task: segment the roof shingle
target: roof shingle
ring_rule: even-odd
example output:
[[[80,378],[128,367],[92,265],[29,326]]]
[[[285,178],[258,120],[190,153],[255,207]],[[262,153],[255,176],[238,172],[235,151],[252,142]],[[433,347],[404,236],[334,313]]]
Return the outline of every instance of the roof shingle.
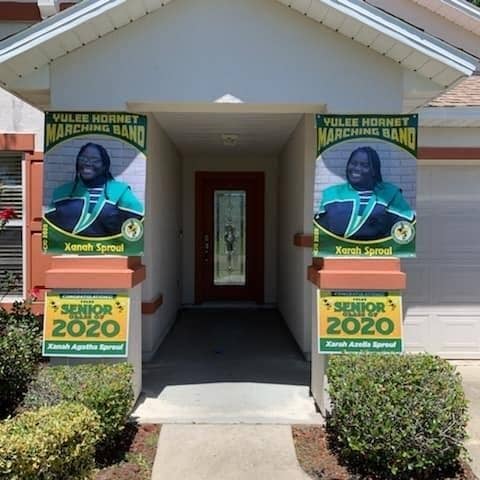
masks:
[[[428,104],[429,107],[480,107],[480,74],[476,74],[463,80],[455,86],[444,93],[440,95]]]

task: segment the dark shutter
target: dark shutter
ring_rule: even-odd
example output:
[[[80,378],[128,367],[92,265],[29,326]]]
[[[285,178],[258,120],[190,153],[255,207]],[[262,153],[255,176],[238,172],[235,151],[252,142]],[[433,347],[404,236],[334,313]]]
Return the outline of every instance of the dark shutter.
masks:
[[[15,212],[16,218],[9,220],[6,226],[0,233],[0,282],[2,282],[2,291],[0,291],[0,296],[9,295],[23,296],[23,257],[22,253],[23,241],[22,243],[23,210],[22,165],[20,156],[8,156],[2,155],[0,158],[0,211],[11,207]],[[9,276],[16,279],[5,291],[5,279]]]

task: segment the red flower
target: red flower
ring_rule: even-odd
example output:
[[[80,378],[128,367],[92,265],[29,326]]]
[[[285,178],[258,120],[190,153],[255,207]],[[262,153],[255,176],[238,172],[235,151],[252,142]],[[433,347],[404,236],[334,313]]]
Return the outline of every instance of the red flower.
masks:
[[[40,288],[36,287],[35,287],[31,289],[30,293],[30,297],[32,301],[34,301],[38,299],[40,295],[41,291]]]
[[[16,218],[17,216],[13,208],[7,208],[0,211],[0,220],[7,221],[13,218]]]

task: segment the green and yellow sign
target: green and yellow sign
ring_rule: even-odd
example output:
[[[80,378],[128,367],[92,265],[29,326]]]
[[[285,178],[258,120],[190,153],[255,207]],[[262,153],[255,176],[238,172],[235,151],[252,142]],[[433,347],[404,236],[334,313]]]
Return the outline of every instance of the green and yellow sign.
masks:
[[[401,353],[403,349],[402,320],[402,303],[400,294],[396,292],[368,292],[346,291],[332,291],[318,290],[318,309],[317,313],[318,325],[318,350],[320,354],[373,352],[378,353]]]
[[[124,112],[46,112],[45,117],[45,153],[58,144],[66,140],[80,136],[91,135],[103,135],[120,139],[129,143],[134,147],[144,153],[146,153],[146,144],[147,132],[146,117],[142,115]]]
[[[109,255],[138,256],[144,253],[144,220],[147,130],[147,116],[126,112],[46,112],[45,117],[45,130],[44,189],[42,235],[42,248],[46,254],[87,255]]]
[[[313,233],[313,257],[337,256],[374,257],[396,256],[401,257],[415,257],[416,231],[416,163],[418,115],[322,115],[316,116],[317,128],[317,155],[315,175]]]
[[[128,357],[128,334],[129,298],[126,293],[61,293],[52,291],[47,293],[45,303],[44,329],[43,336],[43,356],[76,357]]]
[[[341,142],[348,140],[363,139],[368,138],[379,139],[394,144],[405,150],[413,156],[417,156],[417,137],[418,115],[414,114],[402,115],[381,115],[366,114],[362,115],[317,115],[317,156],[325,150]]]

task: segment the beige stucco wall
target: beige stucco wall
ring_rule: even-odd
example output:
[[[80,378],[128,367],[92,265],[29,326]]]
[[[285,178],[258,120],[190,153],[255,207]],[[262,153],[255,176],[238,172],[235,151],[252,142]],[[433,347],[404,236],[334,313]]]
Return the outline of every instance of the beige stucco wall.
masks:
[[[310,350],[311,324],[311,288],[307,278],[307,268],[311,263],[311,250],[295,246],[293,242],[294,234],[311,232],[311,224],[313,216],[313,180],[315,152],[314,147],[314,120],[313,115],[305,115],[300,122],[290,137],[279,157],[279,175],[278,196],[279,202],[278,245],[278,306],[285,320],[297,342],[304,353],[308,354]]]
[[[148,145],[147,170],[145,254],[143,260],[147,268],[147,277],[142,286],[142,301],[151,303],[162,293],[164,304],[153,315],[143,315],[143,350],[144,358],[149,358],[156,349],[166,333],[175,320],[180,301],[180,268],[181,246],[179,238],[181,227],[181,159],[172,143],[153,116],[149,114],[147,138]]]
[[[480,147],[480,127],[420,127],[418,135],[419,146],[442,147]]]
[[[331,112],[381,112],[398,111],[402,108],[403,70],[397,63],[273,0],[177,0],[146,16],[54,61],[51,67],[52,108],[101,108],[124,109],[126,102],[188,103],[210,103],[228,93],[247,103],[278,104],[328,104]]]
[[[265,289],[265,303],[273,303],[277,302],[277,254],[277,237],[276,233],[277,217],[277,158],[273,156],[217,156],[186,156],[183,160],[182,190],[183,200],[183,252],[182,275],[182,304],[193,304],[195,287],[194,283],[195,247],[194,241],[195,235],[195,171],[260,171],[265,173],[265,241],[264,245],[265,261],[264,285]]]
[[[40,111],[4,90],[0,88],[0,133],[35,133],[35,147],[36,151],[43,151],[43,112]]]

